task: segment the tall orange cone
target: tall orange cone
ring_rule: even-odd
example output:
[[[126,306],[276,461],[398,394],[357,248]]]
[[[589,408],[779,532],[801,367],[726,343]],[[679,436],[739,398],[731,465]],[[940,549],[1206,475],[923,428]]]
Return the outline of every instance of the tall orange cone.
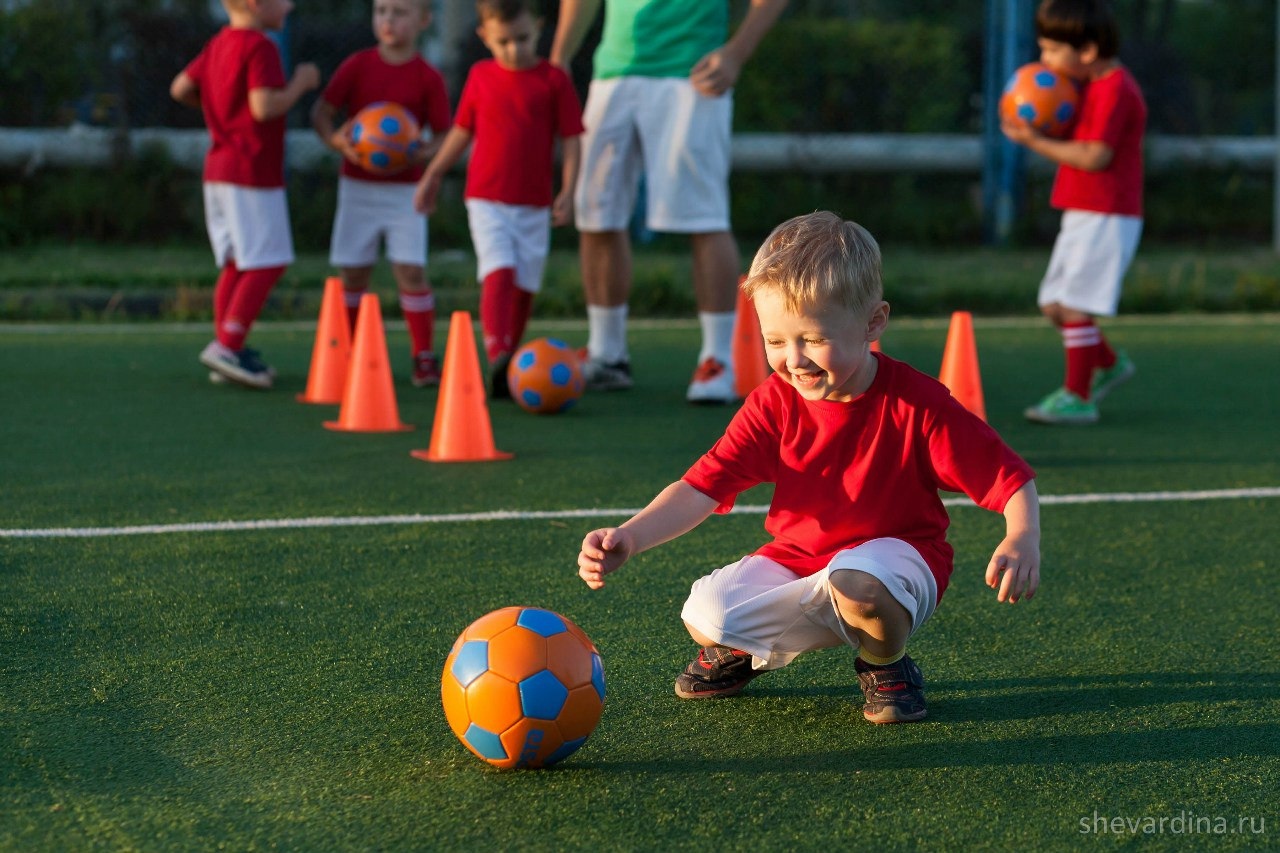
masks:
[[[468,311],[454,311],[451,317],[431,441],[428,451],[412,450],[410,456],[427,461],[446,462],[489,461],[509,459],[514,455],[496,450],[486,398],[486,390],[480,367],[471,316]]]
[[[978,358],[970,311],[957,311],[952,313],[939,378],[955,398],[970,411],[985,421],[986,415]]]
[[[763,343],[759,319],[752,302],[739,287],[737,294],[732,354],[735,382],[735,392],[739,398],[744,398],[768,377],[769,369]]]
[[[341,278],[334,276],[326,279],[306,390],[295,397],[299,402],[318,404],[338,404],[342,402],[351,350],[351,334],[346,312]]]
[[[367,293],[362,296],[359,313],[338,421],[325,421],[324,426],[330,430],[361,432],[390,432],[411,430],[413,426],[400,422],[379,302],[376,294]]]

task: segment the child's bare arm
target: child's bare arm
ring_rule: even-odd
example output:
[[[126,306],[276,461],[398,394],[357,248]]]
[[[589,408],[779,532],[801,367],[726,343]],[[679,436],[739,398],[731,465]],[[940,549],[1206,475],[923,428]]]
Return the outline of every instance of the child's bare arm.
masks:
[[[177,74],[171,83],[170,92],[172,99],[184,105],[199,109],[201,105],[199,88],[192,78],[184,71]]]
[[[1023,598],[1031,599],[1037,591],[1040,578],[1040,532],[1038,496],[1034,480],[1029,480],[1011,497],[1005,506],[1006,536],[996,549],[988,565],[985,578],[988,586],[998,590],[998,601],[1014,603]]]
[[[428,214],[434,213],[438,191],[444,176],[455,165],[470,144],[473,134],[469,131],[456,125],[449,130],[435,155],[419,180],[414,192],[414,207],[418,212]]]
[[[553,202],[552,213],[552,225],[557,226],[564,226],[573,222],[573,201],[579,169],[581,151],[580,136],[573,136],[561,140],[562,173],[560,190]]]
[[[306,92],[318,87],[320,82],[320,71],[314,63],[301,63],[296,66],[292,78],[283,88],[270,88],[262,87],[249,90],[249,110],[255,120],[261,122],[270,120],[286,114]]]
[[[1015,122],[1002,122],[1001,131],[1013,142],[1023,145],[1038,154],[1057,163],[1088,171],[1101,171],[1109,166],[1114,154],[1113,149],[1104,142],[1096,140],[1061,140],[1045,136],[1027,124]]]
[[[339,114],[338,108],[319,97],[312,106],[311,119],[312,127],[325,145],[341,154],[344,158],[353,162],[359,162],[349,135],[350,120],[339,125],[337,121]]]
[[[599,590],[604,584],[604,576],[618,569],[631,557],[692,530],[714,511],[718,503],[682,481],[677,481],[665,489],[646,507],[619,527],[593,530],[584,538],[578,559],[579,575],[590,588]]]

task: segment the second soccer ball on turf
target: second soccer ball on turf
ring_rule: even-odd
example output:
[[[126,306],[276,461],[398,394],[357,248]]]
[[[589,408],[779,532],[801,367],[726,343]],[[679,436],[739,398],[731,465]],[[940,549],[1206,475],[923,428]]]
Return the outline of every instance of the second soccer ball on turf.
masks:
[[[540,414],[559,413],[571,408],[581,396],[585,387],[581,364],[576,351],[560,340],[549,338],[537,338],[520,347],[511,358],[507,373],[509,390],[512,398],[527,411]]]
[[[351,137],[362,167],[376,174],[393,174],[408,168],[414,148],[421,145],[421,130],[415,118],[402,105],[391,102],[377,102],[366,107],[358,112],[353,121],[351,129]]]
[[[1006,84],[999,105],[1001,119],[1008,122],[1029,124],[1047,136],[1064,137],[1077,117],[1079,95],[1077,86],[1073,81],[1038,62],[1032,62],[1016,70]]]

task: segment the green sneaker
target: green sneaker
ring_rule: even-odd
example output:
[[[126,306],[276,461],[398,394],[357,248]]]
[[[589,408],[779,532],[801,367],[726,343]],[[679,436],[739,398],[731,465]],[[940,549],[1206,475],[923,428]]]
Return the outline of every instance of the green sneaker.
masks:
[[[1097,422],[1099,417],[1097,406],[1094,402],[1084,400],[1066,388],[1060,388],[1047,396],[1038,404],[1025,410],[1024,415],[1029,421],[1046,424],[1091,424]]]
[[[1111,367],[1095,371],[1091,385],[1090,397],[1095,404],[1101,401],[1110,391],[1132,378],[1136,373],[1136,367],[1133,362],[1122,349],[1116,352],[1116,361]]]

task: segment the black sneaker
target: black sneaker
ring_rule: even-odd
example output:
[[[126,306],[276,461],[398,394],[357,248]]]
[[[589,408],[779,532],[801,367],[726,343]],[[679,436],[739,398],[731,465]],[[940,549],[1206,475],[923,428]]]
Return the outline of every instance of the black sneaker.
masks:
[[[512,353],[505,353],[495,357],[490,366],[490,398],[496,400],[511,398],[508,377],[508,368],[512,357]]]
[[[892,723],[913,722],[923,719],[927,714],[921,670],[910,657],[905,655],[900,660],[887,666],[874,666],[857,657],[855,664],[858,680],[866,701],[862,715],[869,721],[875,723]]]
[[[752,654],[722,646],[708,646],[701,649],[696,657],[675,680],[675,694],[681,698],[694,699],[726,697],[736,695],[752,680],[765,671],[752,669]]]

